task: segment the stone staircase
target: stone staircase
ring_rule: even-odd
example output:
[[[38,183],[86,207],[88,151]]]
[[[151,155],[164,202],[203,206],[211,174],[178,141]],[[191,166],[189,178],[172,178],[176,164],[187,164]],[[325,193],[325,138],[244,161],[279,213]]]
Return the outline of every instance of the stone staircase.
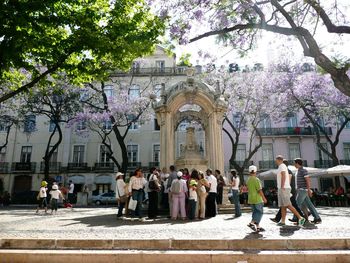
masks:
[[[314,262],[321,263],[350,262],[350,239],[307,239],[303,240],[289,239],[276,239],[272,240],[250,239],[236,240],[232,239],[218,240],[187,240],[165,239],[159,240],[155,239],[149,240],[116,240],[52,239],[0,239],[0,263],[44,262],[71,263],[85,263],[116,262],[121,263],[138,262],[197,263],[244,263],[267,262],[271,263]]]

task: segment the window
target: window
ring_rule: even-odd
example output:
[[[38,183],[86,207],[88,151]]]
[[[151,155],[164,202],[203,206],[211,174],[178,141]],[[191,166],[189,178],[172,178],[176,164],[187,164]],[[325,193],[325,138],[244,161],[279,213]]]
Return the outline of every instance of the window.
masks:
[[[103,129],[106,130],[111,130],[112,128],[112,122],[109,120],[105,120],[107,121],[104,121],[103,125]]]
[[[52,155],[50,159],[50,162],[53,163],[57,163],[58,159],[58,148],[56,149],[55,150]],[[53,147],[50,147],[50,151],[52,148]]]
[[[127,147],[128,161],[131,163],[133,163],[138,161],[138,145],[128,145]]]
[[[186,130],[189,125],[189,123],[187,122],[181,122],[178,127],[178,131],[186,131]]]
[[[0,132],[7,132],[7,126],[5,122],[0,122]]]
[[[159,131],[160,129],[160,127],[158,123],[157,119],[154,119],[154,129],[155,131]]]
[[[321,127],[325,127],[325,122],[323,117],[318,117],[317,119],[316,117],[316,121]]]
[[[130,88],[129,89],[129,98],[132,99],[139,98],[141,96],[140,91],[140,86],[135,84],[133,86],[132,84]]]
[[[158,143],[157,145],[153,145],[153,161],[156,162],[160,162],[160,146]]]
[[[24,132],[34,132],[36,128],[36,116],[34,115],[29,115],[25,117],[24,124]]]
[[[291,128],[293,127],[297,127],[298,125],[297,117],[295,113],[290,113],[288,114],[287,115],[287,127]]]
[[[84,120],[82,120],[78,122],[76,128],[77,131],[81,131],[86,130],[86,121]]]
[[[262,144],[262,160],[265,161],[270,161],[274,160],[273,149],[273,144]]]
[[[264,115],[263,118],[262,122],[260,123],[260,127],[264,129],[271,129],[271,119],[269,115]]]
[[[322,151],[320,147],[317,146],[317,156],[319,160],[329,160],[329,156],[323,151]],[[327,143],[321,143],[321,144],[324,148],[328,150],[328,146]]]
[[[344,116],[340,116],[339,119],[340,125],[342,125],[346,120],[347,122],[347,123],[345,127],[346,128],[350,128],[350,118],[346,119]]]
[[[237,146],[237,150],[235,159],[238,161],[244,161],[246,157],[246,145],[244,144],[238,144]]]
[[[130,130],[138,130],[139,129],[139,125],[138,122],[132,122],[130,126]]]
[[[300,144],[298,143],[289,143],[289,159],[292,160],[296,159],[297,158],[301,158],[300,149]]]
[[[237,113],[233,114],[233,123],[234,127],[239,127],[239,125],[241,121],[241,113]]]
[[[158,84],[154,85],[154,93],[158,99],[159,98],[160,98],[162,90],[162,84]]]
[[[49,132],[53,132],[56,126],[56,124],[51,120],[50,119],[49,126]]]
[[[31,162],[32,146],[22,146],[21,153],[20,162],[23,163],[27,163]]]
[[[165,61],[163,60],[158,60],[160,61],[156,61],[156,71],[159,72],[165,72]]]
[[[0,152],[0,163],[5,162],[6,152],[6,147],[3,147]]]
[[[132,69],[133,73],[139,73],[140,71],[140,65],[141,67],[140,62],[141,61],[134,61],[132,64]]]
[[[345,143],[343,144],[344,158],[346,160],[350,160],[350,143]]]
[[[73,163],[79,164],[84,162],[84,158],[85,146],[83,145],[74,145],[73,150]]]
[[[97,184],[96,187],[97,188],[95,192],[96,196],[97,195],[105,193],[108,193],[110,190],[110,184]]]
[[[106,145],[100,145],[100,151],[99,162],[102,163],[109,163],[110,161],[110,154],[109,154],[110,152]]]
[[[108,99],[113,98],[114,94],[114,90],[112,85],[106,85],[104,88],[104,92]]]

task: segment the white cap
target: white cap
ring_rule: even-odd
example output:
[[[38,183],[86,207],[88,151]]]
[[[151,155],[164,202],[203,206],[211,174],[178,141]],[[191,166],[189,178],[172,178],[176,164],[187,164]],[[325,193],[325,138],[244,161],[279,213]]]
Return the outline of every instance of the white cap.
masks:
[[[250,165],[248,169],[250,174],[252,172],[256,173],[257,171],[257,167],[253,165],[251,165],[251,167]]]
[[[116,177],[123,175],[125,175],[123,173],[119,172],[117,172]]]
[[[184,174],[180,171],[177,172],[177,177],[182,177],[183,175]]]
[[[54,184],[52,187],[52,189],[57,190],[58,190],[58,185]]]

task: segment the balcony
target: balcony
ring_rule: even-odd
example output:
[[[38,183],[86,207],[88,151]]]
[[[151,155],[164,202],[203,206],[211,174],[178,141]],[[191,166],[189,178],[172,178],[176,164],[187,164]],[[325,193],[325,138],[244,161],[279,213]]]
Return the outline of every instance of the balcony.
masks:
[[[250,165],[253,165],[254,163],[253,161],[249,161],[244,167],[244,169],[248,169]],[[241,167],[243,166],[244,162],[245,161],[236,161],[237,164]],[[234,169],[234,167],[232,163],[230,165],[231,170],[232,169]]]
[[[96,172],[114,172],[114,163],[110,162],[105,162],[103,163],[95,163],[94,170]]]
[[[128,162],[128,171],[132,171],[138,168],[141,168],[141,162]]]
[[[309,127],[282,127],[280,128],[258,128],[259,133],[263,136],[315,136],[316,134],[315,130],[313,128]],[[332,135],[332,128],[330,127],[324,127],[325,131],[327,135]],[[321,137],[322,136],[324,134],[320,133]]]
[[[308,167],[308,165],[307,160],[303,160],[303,165],[304,167]],[[290,165],[294,165],[294,160],[288,160],[288,164]]]
[[[88,172],[92,170],[90,169],[92,168],[88,167],[87,163],[68,163],[67,170],[70,172]]]
[[[11,171],[13,172],[30,173],[35,173],[36,169],[36,163],[34,162],[24,162],[26,163],[18,162],[13,162],[11,166]]]
[[[277,167],[274,160],[271,160],[267,161],[259,161],[259,170],[265,170],[272,169],[276,169]]]
[[[61,171],[61,162],[50,162],[49,165],[49,171],[51,172],[55,172],[57,173]],[[41,162],[40,165],[40,172],[44,172],[45,167],[44,162]]]
[[[0,165],[0,173],[8,173],[8,169],[9,163],[7,162],[1,162]]]
[[[159,76],[168,75],[181,75],[185,76],[186,75],[185,71],[188,67],[165,67],[161,68],[157,67],[151,67],[147,68],[134,68],[124,72],[122,71],[117,71],[112,73],[111,75],[114,76],[119,76],[134,75],[138,76],[149,75]]]
[[[314,163],[314,167],[317,168],[330,168],[334,166],[333,163],[333,161],[331,160],[315,160]]]
[[[149,168],[150,168],[154,167],[159,168],[160,164],[160,162],[149,162]]]
[[[340,164],[345,165],[350,165],[350,160],[340,160]]]

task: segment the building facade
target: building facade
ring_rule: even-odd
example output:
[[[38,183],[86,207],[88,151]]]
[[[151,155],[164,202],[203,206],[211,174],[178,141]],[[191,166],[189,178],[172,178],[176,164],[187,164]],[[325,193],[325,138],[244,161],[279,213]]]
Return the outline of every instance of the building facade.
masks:
[[[89,196],[115,190],[115,174],[118,170],[109,158],[99,136],[93,133],[86,137],[80,137],[74,129],[85,129],[84,125],[75,125],[63,129],[63,141],[51,159],[50,174],[56,181],[67,184],[70,179],[75,185],[75,191],[79,192],[86,188]],[[43,158],[49,136],[53,128],[48,119],[42,116],[30,116],[33,127],[12,128],[7,146],[0,152],[0,190],[16,194],[31,191],[37,191],[43,178]],[[290,160],[300,157],[305,161],[305,166],[324,168],[332,167],[332,163],[326,155],[319,150],[316,144],[316,137],[311,128],[300,126],[301,114],[297,113],[287,117],[285,122],[273,123],[267,119],[260,128],[263,139],[263,144],[251,161],[262,171],[275,168],[274,158],[277,154],[281,154]],[[113,94],[113,86],[116,79],[122,82],[128,82],[133,79],[131,91],[137,94],[145,87],[152,89],[154,94],[160,96],[162,86],[166,89],[187,78],[185,71],[186,67],[177,67],[175,61],[175,57],[169,57],[163,49],[158,47],[153,55],[145,58],[135,63],[130,72],[117,72],[113,73],[111,82],[105,85]],[[141,123],[137,122],[133,124],[126,137],[130,172],[140,166],[147,171],[150,167],[159,166],[161,157],[160,136],[160,128],[155,116],[147,122]],[[339,158],[343,164],[350,164],[350,124],[342,133],[337,149]],[[186,129],[189,124],[185,121],[178,125],[175,135],[175,156],[179,157],[185,142]],[[229,140],[226,135],[222,133],[224,153],[225,173],[231,168],[229,161],[232,150]],[[236,160],[243,161],[247,153],[249,134],[244,134],[238,148]],[[205,132],[200,125],[196,129],[196,141],[205,156],[206,147]],[[325,178],[315,183],[315,187],[325,191],[329,186],[335,185],[334,178]],[[0,142],[5,142],[6,130],[4,126],[0,124]],[[120,154],[117,141],[112,139],[112,145],[117,159]],[[332,134],[334,128],[327,127],[328,132]],[[196,69],[199,74],[201,69],[198,65]]]

